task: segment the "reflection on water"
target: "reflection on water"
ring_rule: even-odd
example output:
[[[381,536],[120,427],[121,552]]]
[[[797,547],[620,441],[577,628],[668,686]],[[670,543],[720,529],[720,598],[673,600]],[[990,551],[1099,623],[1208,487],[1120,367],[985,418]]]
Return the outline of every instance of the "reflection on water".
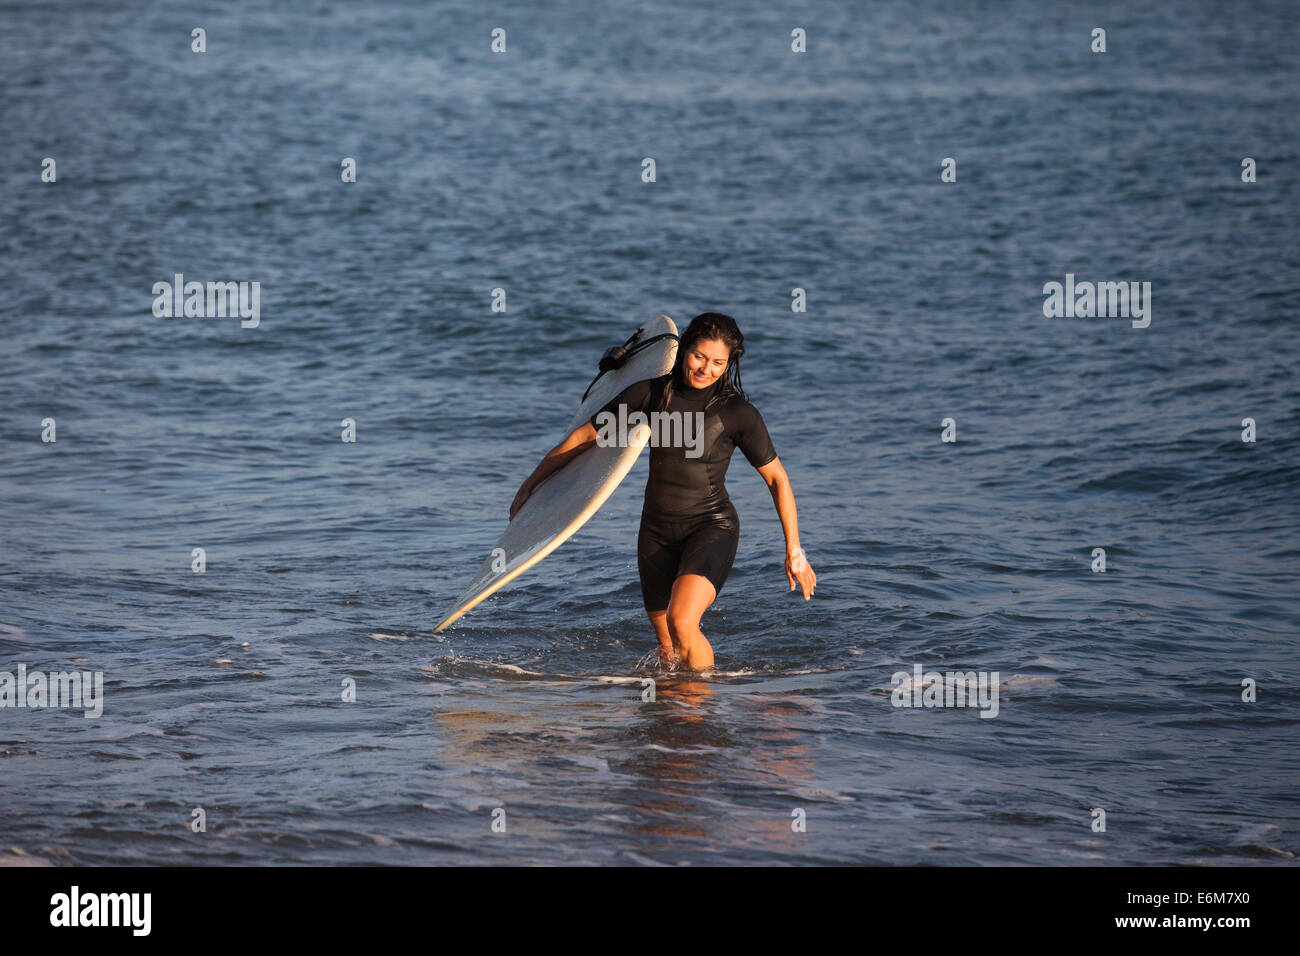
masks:
[[[806,808],[791,801],[790,793],[811,789],[815,778],[813,733],[818,707],[817,701],[794,694],[756,692],[747,686],[695,676],[658,675],[654,701],[646,701],[641,683],[613,685],[593,678],[537,679],[512,685],[508,707],[458,707],[448,701],[430,714],[439,757],[454,784],[449,795],[469,810],[504,805],[518,833],[538,833],[533,821],[510,807],[532,805],[538,793],[552,791],[552,774],[566,767],[575,783],[540,814],[551,823],[596,816],[600,829],[612,829],[634,840],[632,851],[653,859],[703,846],[730,846],[761,839],[793,847],[801,837],[791,828],[792,812]],[[500,696],[466,690],[444,696],[501,702]]]

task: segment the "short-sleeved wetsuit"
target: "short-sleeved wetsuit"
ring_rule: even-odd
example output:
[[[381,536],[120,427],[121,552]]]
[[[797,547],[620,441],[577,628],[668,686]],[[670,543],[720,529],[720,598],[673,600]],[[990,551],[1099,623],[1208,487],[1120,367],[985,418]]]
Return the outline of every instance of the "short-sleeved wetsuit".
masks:
[[[644,605],[647,611],[666,611],[675,577],[689,573],[705,575],[719,593],[735,558],[739,537],[739,518],[725,488],[725,477],[734,449],[738,446],[752,466],[762,467],[777,457],[764,422],[754,406],[736,395],[705,408],[721,384],[719,379],[706,388],[696,388],[676,382],[666,412],[704,413],[702,438],[696,443],[678,441],[666,447],[652,447],[638,542],[638,562]],[[649,416],[658,407],[672,373],[634,384],[623,390],[589,420],[600,432],[602,412],[617,414],[620,403],[626,405],[625,416],[637,410]]]

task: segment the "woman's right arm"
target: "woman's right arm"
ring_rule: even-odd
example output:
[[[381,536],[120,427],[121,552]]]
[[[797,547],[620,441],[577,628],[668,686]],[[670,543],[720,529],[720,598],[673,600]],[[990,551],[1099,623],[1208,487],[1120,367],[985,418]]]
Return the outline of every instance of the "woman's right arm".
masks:
[[[563,442],[551,449],[521,486],[510,507],[509,516],[511,521],[539,483],[584,452],[596,442],[597,432],[591,422],[587,421],[570,433]]]

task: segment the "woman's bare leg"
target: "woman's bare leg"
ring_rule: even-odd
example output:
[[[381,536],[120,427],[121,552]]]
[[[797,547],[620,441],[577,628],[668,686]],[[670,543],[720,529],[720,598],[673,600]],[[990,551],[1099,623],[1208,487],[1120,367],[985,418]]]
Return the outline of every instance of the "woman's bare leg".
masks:
[[[683,574],[676,578],[673,585],[667,615],[668,630],[674,643],[680,647],[678,655],[681,666],[693,670],[703,670],[714,666],[714,657],[712,647],[700,629],[699,623],[705,610],[711,605],[716,597],[716,591],[713,585],[705,576],[697,574]]]
[[[666,666],[670,665],[679,654],[676,650],[670,632],[667,621],[667,610],[660,611],[646,611],[654,629],[659,646],[661,662]]]

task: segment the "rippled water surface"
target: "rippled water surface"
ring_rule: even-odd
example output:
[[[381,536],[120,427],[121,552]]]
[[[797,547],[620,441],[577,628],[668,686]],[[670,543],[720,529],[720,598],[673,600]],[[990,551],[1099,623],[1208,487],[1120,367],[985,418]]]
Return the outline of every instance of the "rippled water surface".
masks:
[[[0,708],[0,846],[58,863],[1292,863],[1300,850],[1297,664],[1300,452],[1297,69],[1300,11],[1294,4],[926,4],[899,2],[760,8],[747,4],[225,4],[200,12],[132,3],[0,4],[0,207],[0,584],[0,669],[103,671],[104,714]],[[663,680],[645,703],[637,663],[654,644],[636,583],[635,538],[646,459],[590,525],[534,571],[437,637],[432,632],[501,530],[516,487],[563,431],[603,349],[659,311],[686,320],[711,308],[735,315],[747,337],[743,380],[791,477],[818,592],[809,603],[786,591],[780,526],[764,484],[738,454],[728,484],[744,527],[734,571],[702,626],[717,650],[716,674]],[[262,283],[260,326],[229,318],[155,318],[151,289],[174,276]],[[1082,280],[1152,282],[1151,322],[1043,316],[1043,286],[1070,273]],[[999,711],[891,707],[891,675],[913,668],[999,672]],[[1108,29],[1108,53],[1088,51],[1093,27]],[[790,53],[792,28],[807,29],[809,53]],[[357,159],[358,182],[340,182],[342,158]],[[944,157],[957,159],[957,183],[939,182]],[[489,51],[495,26],[507,28],[507,53]],[[207,53],[190,52],[192,27],[206,29]],[[1258,182],[1241,182],[1242,158],[1257,160]],[[57,183],[39,181],[44,157],[56,160]],[[491,312],[492,289],[506,289],[508,312]]]

